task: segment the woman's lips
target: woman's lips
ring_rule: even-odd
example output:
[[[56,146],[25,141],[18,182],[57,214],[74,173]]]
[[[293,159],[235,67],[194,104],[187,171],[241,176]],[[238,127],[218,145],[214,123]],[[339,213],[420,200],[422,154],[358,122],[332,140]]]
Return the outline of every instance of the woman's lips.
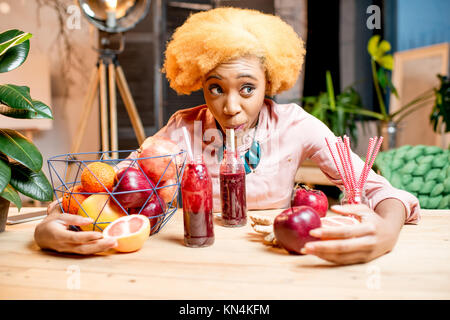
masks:
[[[244,129],[245,125],[245,123],[242,124],[234,126],[227,126],[226,129],[229,129],[240,130]]]

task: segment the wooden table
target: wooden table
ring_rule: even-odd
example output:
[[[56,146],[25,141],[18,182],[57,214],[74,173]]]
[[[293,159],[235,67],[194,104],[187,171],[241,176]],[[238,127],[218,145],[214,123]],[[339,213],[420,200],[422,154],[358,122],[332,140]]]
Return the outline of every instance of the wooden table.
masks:
[[[241,228],[227,228],[215,225],[215,245],[205,248],[188,248],[183,245],[182,211],[178,211],[159,233],[150,237],[141,250],[135,253],[86,256],[63,254],[40,250],[34,242],[33,237],[34,228],[39,221],[7,226],[6,231],[0,234],[0,299],[231,299],[436,299],[450,299],[450,210],[440,211],[423,210],[420,225],[405,225],[393,251],[366,264],[337,266],[313,256],[297,256],[287,254],[284,250],[265,246],[249,224]],[[274,216],[279,210],[257,212]],[[23,208],[24,212],[41,208]],[[9,214],[16,214],[12,208]]]

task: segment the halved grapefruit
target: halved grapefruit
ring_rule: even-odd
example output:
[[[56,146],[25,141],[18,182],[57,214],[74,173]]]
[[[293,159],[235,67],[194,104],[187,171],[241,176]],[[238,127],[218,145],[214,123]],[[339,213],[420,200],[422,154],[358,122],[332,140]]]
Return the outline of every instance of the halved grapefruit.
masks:
[[[329,217],[325,217],[321,218],[322,227],[335,227],[339,226],[350,225],[359,224],[360,222],[356,219],[352,217],[348,216],[327,216]]]
[[[324,228],[328,228],[339,227],[349,225],[355,225],[360,223],[358,220],[352,217],[346,216],[327,216],[329,217],[325,217],[321,218],[321,227]],[[333,238],[329,238],[321,237],[321,240],[337,240]]]
[[[114,221],[105,228],[103,232],[103,237],[116,238],[118,245],[114,249],[120,252],[132,252],[141,249],[145,241],[149,238],[150,232],[150,223],[148,217],[141,215],[134,214],[122,217]]]

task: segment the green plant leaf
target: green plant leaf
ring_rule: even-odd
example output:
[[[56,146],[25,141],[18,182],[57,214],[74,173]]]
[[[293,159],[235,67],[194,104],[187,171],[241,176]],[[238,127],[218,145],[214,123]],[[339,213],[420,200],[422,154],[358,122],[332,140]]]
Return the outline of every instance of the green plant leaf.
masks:
[[[30,46],[30,42],[31,41],[27,40],[23,42],[8,49],[4,54],[0,55],[0,73],[7,72],[15,69],[24,63],[27,57],[29,52]],[[16,37],[24,33],[25,32],[15,29],[13,30],[9,30],[0,34],[0,43],[3,43]]]
[[[391,81],[391,80],[388,76],[387,81],[388,79],[388,86],[393,94],[395,95],[398,100],[399,97],[398,92],[396,88]]]
[[[40,118],[53,119],[52,109],[47,105],[42,102],[37,100],[33,100],[33,107],[36,112],[36,117],[34,118]]]
[[[15,46],[19,45],[25,41],[31,38],[33,36],[29,33],[23,33],[11,38],[1,43],[0,44],[0,56],[6,53],[7,51]]]
[[[326,84],[329,101],[332,110],[335,110],[336,108],[335,99],[334,88],[330,71],[327,70],[326,73]]]
[[[0,151],[9,157],[17,161],[35,172],[39,171],[42,167],[43,162],[42,155],[34,144],[23,135],[14,130],[6,129],[0,129]]]
[[[22,206],[22,202],[19,195],[15,189],[9,183],[0,194],[0,197],[2,197],[7,200],[15,204],[19,211],[21,211],[20,210]]]
[[[37,172],[32,171],[28,168],[18,163],[11,163],[11,178],[10,183],[16,190],[29,197],[36,200],[43,201],[51,201],[53,198],[53,192],[52,187],[45,175],[41,170]]]
[[[30,91],[29,87],[24,86],[20,86],[9,84],[4,85],[0,85],[0,102],[12,108],[25,110],[34,111],[33,103],[32,99],[30,95]]]
[[[384,120],[383,114],[360,108],[349,108],[347,105],[346,107],[342,107],[345,112],[357,115],[370,117],[376,119],[380,120]]]
[[[450,132],[450,80],[448,76],[437,75],[441,82],[439,89],[436,89],[435,93],[436,95],[435,104],[433,107],[432,112],[430,116],[430,121],[433,126],[433,130],[440,133],[440,128],[445,125],[444,132]]]
[[[27,119],[53,119],[52,112],[51,108],[40,101],[32,100],[34,111],[19,109],[15,109],[5,105],[0,105],[0,114],[10,117],[14,118]]]
[[[388,78],[384,69],[383,68],[379,68],[377,71],[377,74],[378,80],[382,88],[384,93],[386,93],[386,88],[388,84]]]
[[[11,170],[9,166],[9,162],[7,157],[4,154],[0,153],[0,192],[3,192],[4,188],[8,185],[11,177]]]

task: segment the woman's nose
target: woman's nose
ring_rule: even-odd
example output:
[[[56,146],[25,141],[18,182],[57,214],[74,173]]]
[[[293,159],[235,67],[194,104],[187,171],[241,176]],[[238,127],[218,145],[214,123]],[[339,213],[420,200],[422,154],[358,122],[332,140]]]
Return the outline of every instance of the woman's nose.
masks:
[[[223,110],[224,114],[225,114],[229,116],[233,116],[237,114],[241,111],[241,107],[238,99],[233,95],[229,95]]]

